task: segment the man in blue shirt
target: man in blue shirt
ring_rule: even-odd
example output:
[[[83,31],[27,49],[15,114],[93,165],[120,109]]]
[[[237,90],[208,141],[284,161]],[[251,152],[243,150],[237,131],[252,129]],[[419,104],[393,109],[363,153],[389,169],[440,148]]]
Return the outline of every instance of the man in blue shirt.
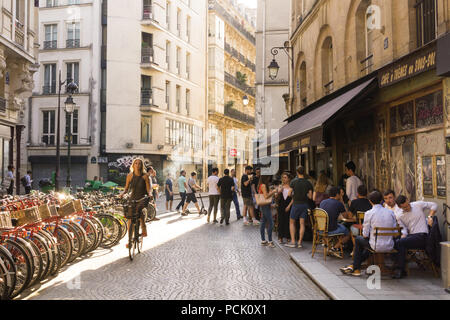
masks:
[[[165,181],[165,187],[166,205],[166,211],[169,211],[169,206],[170,208],[170,212],[172,211],[173,197],[173,185],[170,172],[169,174],[168,172],[166,183]]]
[[[328,227],[328,235],[340,234],[344,234],[345,237],[339,239],[335,247],[331,249],[331,253],[335,256],[341,258],[340,249],[345,242],[349,240],[348,236],[349,232],[347,228],[342,224],[338,223],[338,221],[343,219],[342,213],[347,212],[341,200],[341,196],[339,188],[335,187],[332,187],[329,192],[329,199],[323,200],[320,205],[320,208],[326,211],[328,215],[329,220]]]
[[[370,253],[368,249],[370,248],[378,252],[390,252],[394,247],[394,241],[393,237],[383,236],[376,237],[375,228],[395,228],[397,225],[396,217],[393,211],[382,206],[383,197],[381,193],[377,191],[375,191],[369,194],[369,200],[374,208],[366,212],[363,225],[363,236],[358,236],[355,240],[355,247],[354,251],[353,264],[340,269],[342,273],[358,277],[361,276],[361,264],[369,257]]]

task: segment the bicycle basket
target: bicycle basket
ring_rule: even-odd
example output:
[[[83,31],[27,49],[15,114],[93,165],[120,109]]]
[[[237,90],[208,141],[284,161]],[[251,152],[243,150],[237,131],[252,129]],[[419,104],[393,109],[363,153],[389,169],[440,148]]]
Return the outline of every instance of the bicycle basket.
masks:
[[[47,219],[51,217],[51,214],[49,206],[46,204],[44,204],[39,206],[39,213],[41,218],[43,219]]]
[[[6,212],[0,212],[0,228],[11,228],[12,226],[11,216],[9,212],[5,211]]]
[[[23,226],[23,225],[35,223],[40,221],[40,219],[39,210],[37,206],[29,208],[28,208],[21,210],[11,212],[11,218],[13,218],[17,219],[17,225],[19,226]]]
[[[136,210],[136,205],[125,205],[123,206],[124,214],[125,218],[130,219],[138,217],[140,214],[139,210]]]
[[[56,205],[52,204],[54,205],[50,205],[48,206],[50,211],[50,215],[53,217],[59,216],[58,213],[58,209],[57,211]]]
[[[77,199],[72,202],[74,202],[74,206],[77,212],[81,212],[83,211],[83,207],[82,203],[80,199]]]
[[[60,217],[65,217],[73,214],[77,212],[74,201],[70,201],[60,206],[58,213]]]

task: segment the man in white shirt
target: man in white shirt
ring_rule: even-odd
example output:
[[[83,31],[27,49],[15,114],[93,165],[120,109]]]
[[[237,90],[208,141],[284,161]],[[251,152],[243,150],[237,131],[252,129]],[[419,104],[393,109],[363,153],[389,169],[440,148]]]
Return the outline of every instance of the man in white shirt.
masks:
[[[397,267],[392,278],[399,279],[406,276],[405,268],[407,251],[413,249],[425,249],[426,243],[428,236],[428,225],[432,225],[434,216],[438,207],[436,203],[420,201],[410,203],[408,199],[401,194],[396,200],[397,205],[403,210],[402,214],[397,219],[400,227],[402,227],[402,237],[396,243],[396,249],[398,250],[397,263]],[[429,214],[427,218],[425,210],[429,210]]]
[[[356,199],[357,199],[357,191],[358,187],[362,184],[361,180],[355,175],[356,167],[356,166],[352,160],[345,165],[346,169],[346,173],[348,177],[346,183],[346,193],[349,199],[349,201],[348,205],[350,206],[352,201]]]
[[[208,176],[207,182],[209,195],[209,204],[207,220],[208,224],[210,221],[210,217],[212,209],[214,208],[214,216],[213,223],[218,223],[217,218],[218,205],[219,203],[220,198],[220,194],[217,187],[217,184],[219,180],[218,174],[219,170],[218,168],[213,168],[212,170],[212,174],[209,178]]]
[[[395,192],[392,190],[388,190],[384,192],[384,207],[393,211],[397,219],[403,212],[401,208],[399,208],[395,201]]]

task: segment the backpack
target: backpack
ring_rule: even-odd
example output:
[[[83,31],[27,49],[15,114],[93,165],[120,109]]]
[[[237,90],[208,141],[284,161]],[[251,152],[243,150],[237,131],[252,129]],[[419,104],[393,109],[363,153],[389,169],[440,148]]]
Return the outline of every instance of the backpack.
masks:
[[[20,180],[24,188],[25,187],[27,186],[27,180],[25,176],[20,179],[22,180]]]

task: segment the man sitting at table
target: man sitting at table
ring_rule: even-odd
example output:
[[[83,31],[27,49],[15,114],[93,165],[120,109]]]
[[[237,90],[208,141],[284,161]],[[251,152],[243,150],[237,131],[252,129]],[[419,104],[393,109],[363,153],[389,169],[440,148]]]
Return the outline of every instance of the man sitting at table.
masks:
[[[329,219],[328,228],[328,235],[340,234],[340,233],[344,234],[344,237],[339,239],[337,244],[330,251],[335,257],[342,258],[340,251],[343,244],[349,240],[349,232],[347,228],[343,225],[337,222],[339,220],[343,220],[344,218],[342,214],[346,212],[344,205],[340,202],[341,196],[339,188],[335,187],[332,187],[329,192],[329,199],[323,200],[320,205],[320,208],[326,211],[328,215]]]
[[[406,259],[407,251],[413,249],[425,249],[429,231],[428,226],[432,226],[433,218],[437,210],[438,206],[435,202],[429,202],[419,201],[410,203],[410,202],[405,196],[401,195],[396,200],[397,205],[404,211],[397,218],[399,226],[403,228],[401,238],[396,241],[395,247],[398,251],[397,260],[397,267],[393,276],[394,279],[399,279],[407,275],[405,271]],[[425,215],[425,210],[429,210],[429,216]]]
[[[381,204],[383,197],[381,193],[377,191],[375,191],[369,194],[369,200],[374,208],[366,212],[363,227],[363,236],[358,236],[355,241],[355,247],[353,259],[353,264],[346,267],[341,268],[340,271],[345,274],[349,274],[357,277],[361,276],[361,264],[369,257],[370,253],[368,249],[371,248],[379,252],[390,252],[394,247],[394,241],[393,237],[381,236],[375,237],[375,227],[384,228],[394,228],[398,225],[394,214],[391,210],[384,208]]]
[[[352,201],[349,209],[353,216],[353,222],[359,223],[358,222],[357,212],[366,212],[372,209],[372,205],[368,199],[367,198],[367,190],[366,186],[362,185],[360,185],[357,189],[357,199],[356,199]],[[349,223],[351,224],[351,230],[354,236],[358,236],[359,235],[359,231],[358,227],[362,228],[362,224],[361,226],[357,225],[353,225],[353,223]]]
[[[393,211],[398,221],[399,216],[403,213],[402,209],[396,204],[395,192],[392,190],[388,190],[384,192],[384,207]]]

